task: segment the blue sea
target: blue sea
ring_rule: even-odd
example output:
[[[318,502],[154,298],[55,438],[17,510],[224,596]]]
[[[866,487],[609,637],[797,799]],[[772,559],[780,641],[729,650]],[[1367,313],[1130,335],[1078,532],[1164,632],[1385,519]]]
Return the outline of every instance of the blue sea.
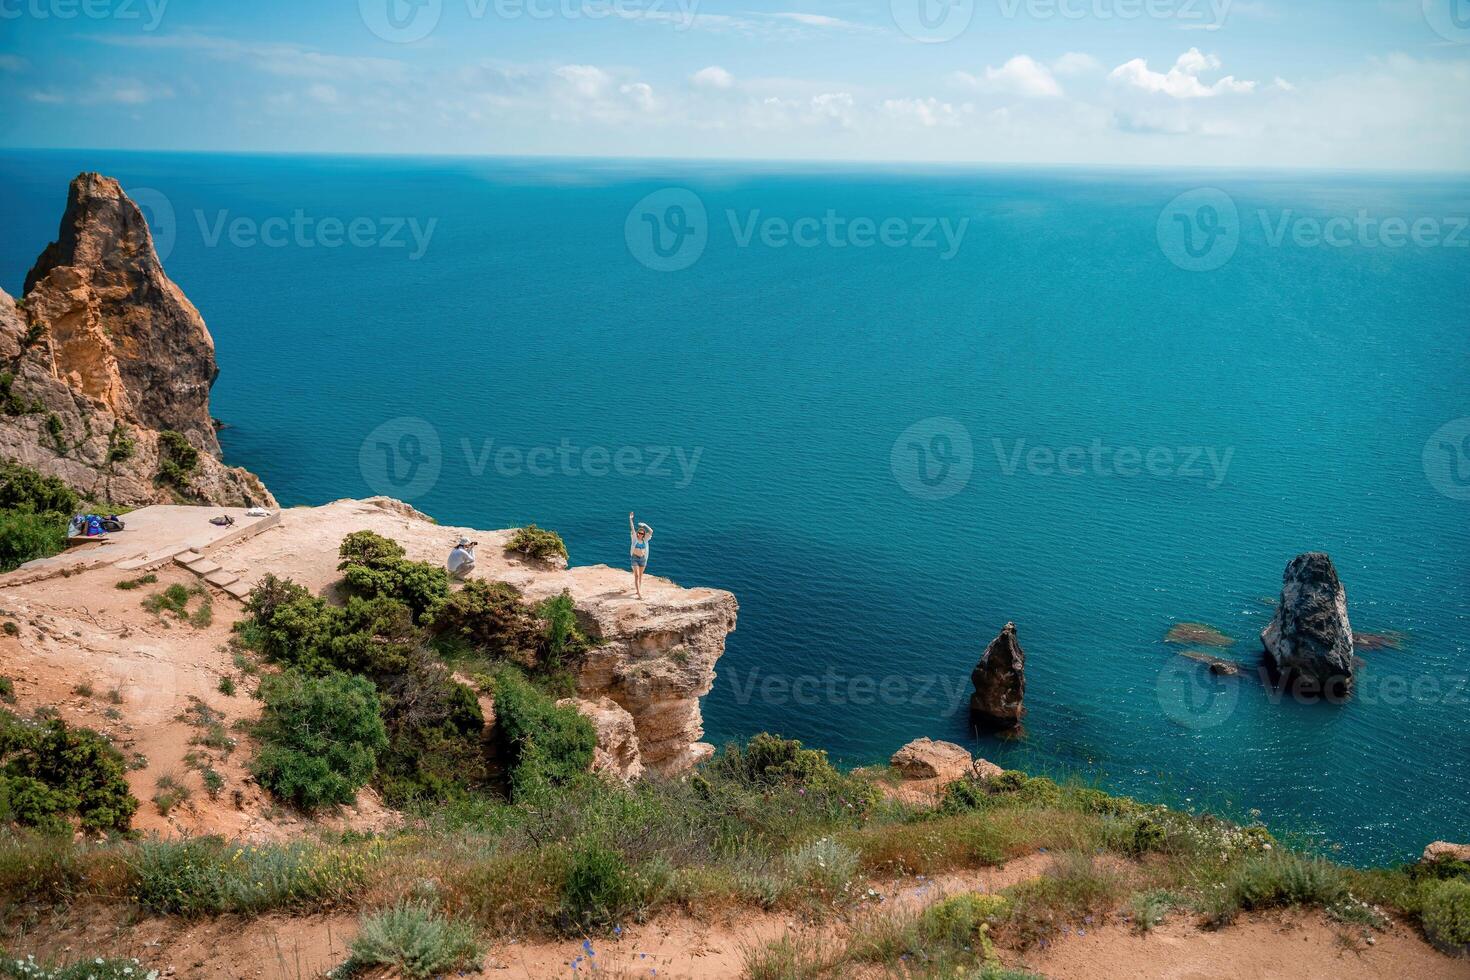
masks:
[[[0,284],[12,294],[57,227],[69,178],[85,168],[117,176],[150,213],[169,271],[209,322],[222,370],[212,398],[228,460],[257,472],[287,506],[382,492],[403,496],[444,522],[494,528],[534,521],[563,532],[575,563],[625,563],[627,512],[654,525],[651,572],[735,592],[742,610],[704,714],[715,743],[770,729],[826,748],[843,764],[874,763],[921,734],[963,742],[997,763],[1078,776],[1141,798],[1247,815],[1353,863],[1408,860],[1434,838],[1470,839],[1470,180],[1427,176],[1014,168],[901,168],[538,159],[329,158],[53,151],[0,154]],[[1346,587],[1355,629],[1401,636],[1401,648],[1364,651],[1356,697],[1342,705],[1277,699],[1254,675],[1285,563],[1307,549],[1331,553]],[[965,721],[969,673],[987,642],[1013,620],[1027,655],[1027,719],[1020,738],[975,737]],[[1212,652],[1247,665],[1245,677],[1218,680],[1162,640],[1179,621],[1207,623],[1236,641]]]

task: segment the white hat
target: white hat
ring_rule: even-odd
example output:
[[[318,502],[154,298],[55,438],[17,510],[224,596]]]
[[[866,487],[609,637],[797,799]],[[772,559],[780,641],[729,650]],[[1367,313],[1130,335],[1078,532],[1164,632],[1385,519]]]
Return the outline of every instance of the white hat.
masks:
[[[472,542],[466,537],[461,536],[456,543],[456,547],[468,547]]]

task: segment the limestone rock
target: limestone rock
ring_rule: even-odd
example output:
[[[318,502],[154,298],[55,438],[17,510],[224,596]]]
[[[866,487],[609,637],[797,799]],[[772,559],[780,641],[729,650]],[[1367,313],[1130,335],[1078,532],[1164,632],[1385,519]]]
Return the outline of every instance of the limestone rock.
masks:
[[[971,698],[970,709],[972,723],[982,730],[1000,731],[1018,727],[1024,714],[1024,653],[1018,642],[1014,624],[1008,622],[1000,633],[988,646],[971,675],[974,691]]]
[[[1470,844],[1460,844],[1443,841],[1434,841],[1426,847],[1421,858],[1421,863],[1432,863],[1442,860],[1455,860],[1470,863]]]
[[[641,777],[643,770],[638,738],[632,716],[611,698],[601,697],[594,700],[568,698],[559,700],[557,704],[573,707],[592,722],[597,732],[597,744],[592,765],[592,772],[608,774],[625,783],[630,783]]]
[[[703,730],[699,699],[713,688],[715,662],[724,652],[725,637],[735,628],[737,604],[731,593],[712,589],[647,592],[649,601],[629,604],[623,596],[577,595],[577,610],[587,633],[599,643],[585,657],[577,678],[578,693],[585,698],[611,697],[633,717],[645,768],[663,774],[682,772],[713,755],[714,747],[701,741]]]
[[[895,753],[889,762],[909,779],[954,778],[962,777],[972,772],[973,760],[970,752],[961,746],[948,741],[935,741],[925,737],[910,742]]]
[[[1351,684],[1354,667],[1354,640],[1348,616],[1345,592],[1330,558],[1325,553],[1313,552],[1296,556],[1285,569],[1280,601],[1273,618],[1260,635],[1270,665],[1283,682],[1297,685],[1309,692],[1344,689]]]
[[[23,304],[0,291],[0,369],[7,378],[0,424],[0,455],[62,479],[90,497],[132,506],[186,500],[222,505],[276,505],[273,497],[253,474],[223,466],[207,400],[217,371],[213,342],[200,315],[163,271],[141,212],[111,178],[82,173],[72,184],[58,239],[47,247],[27,277]],[[201,455],[184,487],[165,486],[159,478],[161,430],[180,432]]]

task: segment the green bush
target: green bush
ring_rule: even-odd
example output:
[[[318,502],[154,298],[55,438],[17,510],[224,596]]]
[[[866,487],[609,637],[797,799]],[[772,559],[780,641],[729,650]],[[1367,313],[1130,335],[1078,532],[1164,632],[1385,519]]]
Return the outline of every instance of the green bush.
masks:
[[[563,885],[562,896],[562,926],[567,932],[575,934],[604,930],[635,914],[641,905],[642,891],[638,878],[618,853],[600,845],[584,844],[573,853]]]
[[[484,719],[475,692],[454,680],[445,666],[423,651],[418,651],[406,671],[382,682],[383,714],[389,737],[389,747],[379,756],[379,785],[385,798],[395,806],[417,801],[447,801],[489,784],[490,776],[484,745]]]
[[[362,597],[396,599],[410,608],[416,620],[424,617],[447,599],[449,594],[449,580],[447,571],[443,566],[407,560],[400,545],[371,531],[359,531],[347,535],[339,549],[339,567],[349,589]]]
[[[845,894],[858,873],[859,857],[857,852],[833,839],[825,837],[803,843],[787,855],[785,862],[791,880],[811,890],[824,900],[831,901],[839,898]]]
[[[251,593],[246,605],[253,617],[242,629],[248,641],[269,657],[313,673],[340,671],[380,678],[405,671],[421,640],[408,607],[397,599],[351,597],[344,607],[335,606],[293,582],[267,574]]]
[[[420,980],[477,967],[482,953],[468,924],[449,919],[426,904],[407,902],[361,917],[358,934],[350,943],[350,959],[332,976],[347,977],[379,967],[388,967],[403,975]]]
[[[1248,857],[1231,872],[1222,889],[1207,897],[1204,913],[1208,924],[1219,926],[1233,921],[1239,911],[1298,905],[1311,905],[1329,908],[1347,903],[1351,896],[1342,871],[1324,860],[1283,852],[1273,852]]]
[[[123,757],[94,730],[74,727],[55,719],[39,724],[25,721],[7,710],[0,710],[0,821],[58,831],[70,828],[72,818],[86,831],[126,831],[139,802],[128,791]]]
[[[75,513],[80,503],[78,494],[58,478],[44,476],[37,471],[18,463],[6,462],[0,464],[0,509],[20,509],[42,514],[47,513],[60,514],[68,517]]]
[[[16,417],[21,415],[38,413],[44,410],[44,406],[35,398],[25,399],[13,390],[15,378],[12,372],[3,370],[0,374],[0,412],[7,416]]]
[[[504,667],[493,677],[497,728],[506,744],[512,799],[528,797],[547,788],[570,783],[589,770],[596,744],[596,732],[592,723],[573,708],[560,706],[534,686],[514,668]]]
[[[337,673],[313,677],[295,669],[263,678],[259,694],[265,706],[255,732],[262,745],[250,768],[262,785],[278,796],[292,801],[309,812],[326,805],[352,803],[357,790],[373,777],[379,752],[388,746],[377,691],[365,678]]]
[[[181,489],[186,489],[199,460],[199,453],[182,433],[172,430],[164,430],[159,433],[158,443],[159,459],[159,478]]]
[[[138,903],[151,913],[193,916],[228,913],[255,914],[278,909],[323,909],[350,901],[361,892],[381,852],[381,845],[368,842],[331,845],[299,840],[283,844],[240,844],[212,836],[171,840],[146,839],[126,853],[126,871]]]
[[[539,528],[533,523],[515,530],[506,546],[506,550],[513,551],[538,559],[543,559],[553,554],[565,559],[569,556],[563,539],[557,532]]]
[[[0,511],[0,572],[10,571],[32,560],[58,554],[66,548],[68,518],[58,513],[39,513],[24,509]]]
[[[136,454],[136,441],[127,432],[120,421],[115,423],[109,434],[108,461],[113,463],[126,461]]]
[[[7,676],[0,675],[0,701],[7,703],[14,703],[15,699],[14,686],[13,680]]]
[[[785,786],[809,788],[824,788],[842,780],[842,774],[831,765],[824,750],[805,749],[800,741],[762,732],[752,737],[744,748],[731,743],[710,765],[711,771],[721,776],[751,785],[764,787]]]
[[[1425,930],[1434,939],[1451,947],[1470,945],[1470,880],[1460,879],[1448,879],[1428,886],[1422,904],[1421,917]]]
[[[507,583],[473,579],[451,595],[433,614],[431,628],[437,633],[461,639],[493,659],[507,659],[530,669],[539,665],[538,650],[541,643],[541,632],[535,616],[516,590]]]

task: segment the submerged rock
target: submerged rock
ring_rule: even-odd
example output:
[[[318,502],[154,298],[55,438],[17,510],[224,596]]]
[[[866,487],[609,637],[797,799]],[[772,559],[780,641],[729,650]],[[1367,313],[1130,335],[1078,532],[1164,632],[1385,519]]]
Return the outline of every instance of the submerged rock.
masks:
[[[1024,653],[1018,642],[1014,624],[1008,622],[997,637],[990,643],[972,672],[971,678],[975,689],[970,702],[971,722],[982,730],[1000,731],[1018,727],[1024,714]]]
[[[1403,646],[1404,639],[1402,634],[1394,631],[1380,633],[1354,632],[1353,638],[1355,649],[1367,651],[1386,649],[1400,650]]]
[[[1227,647],[1233,645],[1235,640],[1209,625],[1195,622],[1180,622],[1171,627],[1165,637],[1165,642],[1189,645],[1199,645],[1217,647]]]
[[[1238,675],[1241,671],[1241,665],[1237,662],[1215,656],[1206,652],[1193,650],[1180,651],[1181,656],[1207,665],[1213,674],[1227,676]]]
[[[1261,637],[1269,665],[1283,683],[1292,684],[1304,693],[1341,692],[1351,685],[1354,668],[1354,641],[1348,616],[1345,592],[1330,558],[1325,553],[1313,552],[1296,556],[1285,569],[1280,602],[1275,616],[1262,632]]]

